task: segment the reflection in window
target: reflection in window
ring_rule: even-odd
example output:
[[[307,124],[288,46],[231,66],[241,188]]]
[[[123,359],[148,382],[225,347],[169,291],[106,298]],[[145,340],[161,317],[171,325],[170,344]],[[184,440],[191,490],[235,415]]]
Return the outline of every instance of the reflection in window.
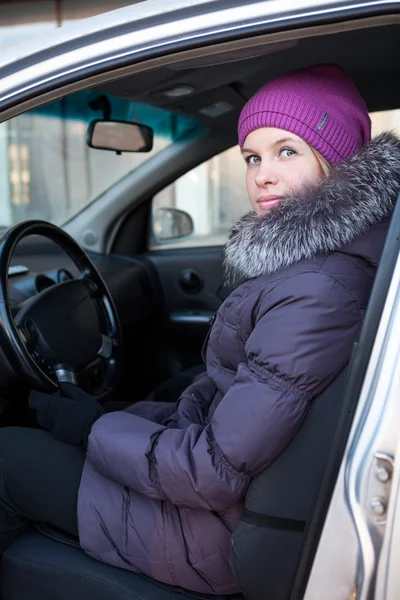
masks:
[[[19,145],[11,142],[8,149],[9,151],[9,176],[11,191],[11,201],[14,206],[25,205],[29,205],[29,185],[30,181],[29,158],[29,147],[25,144]]]

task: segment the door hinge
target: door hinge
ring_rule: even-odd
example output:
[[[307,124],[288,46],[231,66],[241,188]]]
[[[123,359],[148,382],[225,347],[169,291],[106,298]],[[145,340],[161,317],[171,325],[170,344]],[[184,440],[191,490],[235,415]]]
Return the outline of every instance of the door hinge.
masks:
[[[385,525],[386,519],[393,472],[394,462],[393,456],[386,453],[377,451],[374,455],[371,474],[370,474],[367,497],[368,506],[367,507],[373,522],[377,525]]]

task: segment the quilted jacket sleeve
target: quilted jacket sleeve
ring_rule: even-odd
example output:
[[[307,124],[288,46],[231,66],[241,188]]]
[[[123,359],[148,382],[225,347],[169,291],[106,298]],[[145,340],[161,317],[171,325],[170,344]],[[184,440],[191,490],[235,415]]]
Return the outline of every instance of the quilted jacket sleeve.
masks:
[[[174,504],[223,511],[242,499],[252,478],[267,467],[283,450],[296,433],[307,411],[310,400],[330,383],[349,360],[353,343],[360,333],[361,319],[357,302],[342,285],[330,276],[312,273],[298,275],[283,282],[259,302],[255,315],[256,324],[245,345],[245,354],[231,386],[207,426],[192,424],[185,429],[170,429],[137,416],[124,413],[106,414],[96,422],[89,439],[88,458],[103,475],[154,499],[167,499]]]

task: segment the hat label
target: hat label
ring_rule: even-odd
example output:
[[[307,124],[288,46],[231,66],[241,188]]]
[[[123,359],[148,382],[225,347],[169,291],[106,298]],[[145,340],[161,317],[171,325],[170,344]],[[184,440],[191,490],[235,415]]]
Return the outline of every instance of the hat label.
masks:
[[[320,131],[324,128],[328,119],[328,115],[327,112],[324,112],[320,121],[317,127],[317,130]]]

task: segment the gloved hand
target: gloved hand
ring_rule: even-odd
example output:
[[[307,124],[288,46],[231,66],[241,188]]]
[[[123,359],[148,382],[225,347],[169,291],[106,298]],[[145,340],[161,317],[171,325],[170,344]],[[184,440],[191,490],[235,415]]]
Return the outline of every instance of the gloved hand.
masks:
[[[63,383],[60,390],[52,394],[45,393],[32,390],[29,397],[29,407],[37,411],[37,420],[44,429],[49,430],[54,439],[73,445],[82,445],[86,449],[91,429],[94,423],[105,411],[95,398],[72,384]]]

